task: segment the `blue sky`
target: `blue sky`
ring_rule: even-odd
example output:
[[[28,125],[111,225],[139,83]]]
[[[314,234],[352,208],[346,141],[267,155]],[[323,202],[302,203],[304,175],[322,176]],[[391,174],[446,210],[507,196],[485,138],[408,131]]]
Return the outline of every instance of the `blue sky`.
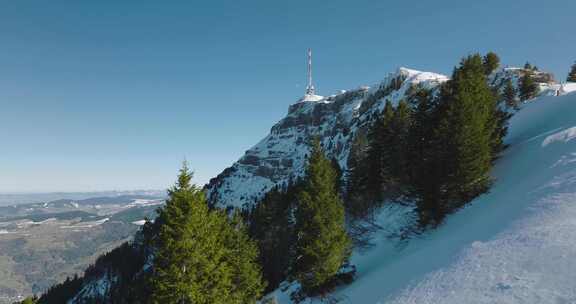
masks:
[[[338,90],[376,82],[399,66],[449,73],[462,56],[474,52],[496,51],[507,65],[519,65],[529,61],[563,79],[576,56],[576,35],[573,23],[576,1],[457,0],[445,1],[204,1],[39,1],[19,0],[0,2],[0,192],[25,191],[79,191],[165,188],[171,184],[183,159],[187,158],[196,172],[196,182],[202,184],[228,166],[267,134],[273,124],[285,115],[288,106],[301,96],[305,85],[305,49],[313,47],[315,58],[315,82],[320,94],[328,95]]]

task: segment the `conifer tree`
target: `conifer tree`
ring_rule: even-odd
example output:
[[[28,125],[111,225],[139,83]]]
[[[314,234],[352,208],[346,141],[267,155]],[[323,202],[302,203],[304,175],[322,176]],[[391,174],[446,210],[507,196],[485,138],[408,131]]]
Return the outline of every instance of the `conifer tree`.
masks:
[[[508,132],[508,127],[509,121],[512,116],[512,112],[508,111],[506,106],[501,104],[506,101],[498,99],[498,105],[495,110],[490,120],[489,124],[494,125],[493,132],[491,137],[492,153],[492,159],[494,162],[505,148],[504,139]]]
[[[515,89],[511,79],[508,79],[505,85],[503,90],[502,97],[503,98],[505,102],[507,107],[516,109],[517,107],[518,109],[518,101],[516,96],[517,94],[516,89]]]
[[[351,253],[351,243],[345,228],[345,217],[343,204],[335,187],[336,173],[329,159],[324,155],[319,141],[315,140],[312,144],[306,175],[302,188],[298,194],[298,206],[296,212],[296,252],[293,269],[293,275],[301,284],[303,292],[308,294],[316,292],[336,275],[348,259]]]
[[[412,160],[409,165],[409,173],[411,188],[420,189],[416,191],[423,192],[422,188],[432,179],[427,176],[432,172],[428,168],[433,158],[432,151],[433,133],[435,122],[435,105],[433,100],[432,91],[418,86],[409,97],[410,102],[414,109],[413,122],[408,135],[408,146],[407,151],[408,157]]]
[[[368,155],[368,139],[364,130],[360,129],[355,135],[351,145],[348,161],[346,192],[345,207],[348,214],[355,218],[360,218],[366,216],[371,210],[371,202],[368,189],[368,174],[369,170]]]
[[[571,69],[568,75],[567,80],[569,82],[576,82],[576,63],[571,66]]]
[[[490,182],[489,172],[493,156],[493,137],[495,133],[494,119],[496,110],[496,99],[487,83],[481,57],[477,54],[465,58],[454,72],[452,78],[442,96],[445,109],[437,129],[440,139],[440,154],[437,160],[444,162],[440,178],[441,184],[442,203],[441,210],[447,212],[467,201],[486,190]]]
[[[160,223],[159,232],[155,242],[156,250],[154,254],[153,272],[151,280],[152,298],[151,303],[247,303],[256,301],[263,289],[259,267],[256,263],[257,251],[254,243],[247,238],[243,229],[235,220],[231,222],[222,211],[209,210],[203,191],[191,183],[192,174],[184,164],[174,188],[169,190],[169,197],[164,207],[160,209],[157,221]]]
[[[534,80],[531,71],[525,71],[523,75],[520,80],[520,86],[519,91],[520,99],[521,101],[525,101],[534,98],[538,93],[538,86],[536,82]]]
[[[331,163],[337,175],[336,182],[336,187],[338,191],[344,190],[343,185],[344,187],[343,178],[344,173],[342,169],[343,168],[341,168],[337,158],[333,157],[332,159],[331,157]]]
[[[409,171],[408,164],[409,160],[407,156],[408,146],[408,139],[412,121],[412,111],[406,100],[401,100],[396,108],[389,128],[390,140],[390,144],[387,148],[389,157],[385,159],[384,168],[389,172],[390,178],[386,182],[391,183],[393,187],[397,189],[408,184],[409,182]],[[384,153],[385,157],[388,153]]]
[[[294,225],[292,217],[293,205],[295,198],[295,186],[290,186],[286,191],[282,191],[275,187],[265,195],[253,208],[248,215],[249,229],[249,235],[257,241],[260,253],[259,259],[264,277],[268,283],[267,287],[267,291],[271,291],[277,288],[282,281],[286,279],[291,262],[290,257],[292,256],[291,252],[294,239]]]
[[[490,52],[484,56],[483,61],[485,73],[485,75],[489,75],[499,67],[500,63],[500,59],[497,54],[493,52]]]
[[[390,179],[389,162],[390,156],[388,148],[392,145],[391,126],[394,116],[394,108],[389,100],[387,100],[384,109],[370,130],[368,135],[369,145],[367,153],[368,170],[367,184],[368,192],[374,201],[380,199],[385,190],[384,188],[386,181]]]
[[[247,303],[253,303],[261,297],[266,284],[262,281],[261,267],[258,263],[259,253],[257,245],[248,235],[247,229],[241,216],[239,210],[235,210],[229,224],[225,225],[224,229],[225,233],[225,243],[229,248],[229,256],[232,278],[233,287],[231,291],[231,301],[227,303],[236,303],[240,304]],[[226,214],[220,210],[215,212],[219,212],[223,218],[228,219]]]

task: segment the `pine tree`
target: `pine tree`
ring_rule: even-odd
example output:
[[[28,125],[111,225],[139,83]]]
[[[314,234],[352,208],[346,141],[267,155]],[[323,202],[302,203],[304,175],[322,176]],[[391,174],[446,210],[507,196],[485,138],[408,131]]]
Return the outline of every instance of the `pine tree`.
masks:
[[[159,233],[155,242],[156,251],[154,255],[153,274],[151,279],[152,303],[244,303],[257,301],[264,287],[260,278],[260,270],[255,260],[257,253],[254,243],[247,238],[244,231],[236,221],[230,221],[223,211],[209,210],[203,191],[191,183],[192,174],[184,164],[174,188],[169,190],[169,197],[165,205],[159,212],[157,220],[160,224]]]
[[[407,157],[408,153],[408,139],[412,121],[412,111],[406,100],[401,100],[398,104],[390,124],[389,133],[391,138],[390,141],[390,145],[386,147],[389,152],[383,155],[390,155],[385,161],[384,167],[390,174],[390,178],[386,182],[390,183],[396,192],[397,191],[405,186],[409,183],[409,158]]]
[[[360,218],[364,217],[370,213],[372,205],[368,189],[368,174],[369,170],[368,153],[368,139],[364,130],[360,129],[355,135],[351,145],[348,161],[348,169],[346,173],[347,177],[345,207],[348,214],[355,218]]]
[[[348,259],[351,253],[351,243],[345,228],[345,217],[343,204],[335,187],[336,172],[323,152],[319,141],[315,140],[312,144],[306,175],[302,189],[298,192],[298,206],[296,212],[296,229],[297,233],[296,252],[293,269],[294,277],[300,282],[303,292],[310,294],[318,291],[336,275]]]
[[[490,120],[489,125],[494,125],[493,132],[491,137],[492,155],[492,160],[495,161],[499,156],[501,152],[505,149],[504,138],[508,133],[508,129],[509,121],[512,116],[512,112],[508,110],[508,108],[506,100],[501,99],[499,95],[496,92],[495,97],[497,101],[497,105]]]
[[[508,79],[505,85],[503,90],[502,97],[503,98],[505,102],[507,107],[517,109],[518,107],[517,93],[515,89],[511,79]]]
[[[389,148],[392,144],[391,130],[391,126],[394,116],[394,108],[389,100],[387,100],[383,111],[369,131],[368,135],[369,145],[367,153],[368,170],[367,183],[368,193],[372,200],[380,200],[385,190],[385,186],[388,180],[390,180],[389,161],[390,157]]]
[[[440,212],[448,212],[464,203],[486,190],[490,182],[489,172],[493,156],[493,137],[495,133],[494,119],[496,111],[496,102],[495,97],[488,85],[480,55],[476,54],[465,58],[459,67],[454,71],[453,76],[443,93],[442,101],[444,109],[436,131],[439,137],[437,161],[441,164],[440,175],[436,177],[440,183],[440,187],[437,191],[441,196]]]
[[[260,254],[259,259],[264,277],[268,283],[266,291],[270,292],[278,287],[281,282],[286,279],[288,273],[288,269],[291,263],[290,254],[294,240],[294,225],[292,217],[293,205],[295,198],[296,186],[290,186],[286,191],[282,191],[275,187],[265,195],[252,209],[247,217],[249,224],[249,233],[251,237],[257,241]]]
[[[500,63],[500,59],[497,54],[493,52],[490,52],[484,56],[483,61],[484,68],[485,72],[485,75],[489,75],[499,67]]]
[[[576,63],[571,66],[571,69],[568,75],[567,80],[569,82],[576,82]]]
[[[513,116],[513,110],[518,110],[518,101],[516,95],[517,94],[511,79],[507,79],[505,83],[498,86],[493,87],[495,97],[497,101],[497,105],[491,122],[495,125],[494,132],[492,136],[493,160],[495,160],[505,148],[504,139],[508,132],[509,119]]]
[[[446,175],[446,164],[451,161],[446,153],[445,138],[438,127],[448,104],[441,102],[440,98],[433,95],[431,91],[421,88],[412,97],[412,102],[415,106],[413,122],[409,138],[409,154],[411,159],[416,160],[410,163],[410,178],[411,182],[410,189],[417,201],[420,226],[425,227],[431,224],[439,223],[443,217],[441,196],[443,187],[443,181]],[[440,96],[449,96],[448,83],[440,86]]]
[[[409,171],[410,183],[412,188],[421,189],[427,184],[430,179],[428,175],[430,171],[428,167],[433,159],[432,150],[433,133],[434,127],[435,106],[432,93],[431,91],[422,87],[417,87],[412,94],[409,95],[409,99],[414,109],[413,122],[408,135],[408,146],[407,150],[408,158],[412,160],[409,165]]]
[[[339,191],[344,190],[343,185],[344,187],[343,178],[344,172],[340,166],[339,162],[337,158],[333,157],[332,159],[331,157],[331,163],[337,175],[336,182],[336,189]]]
[[[520,99],[521,101],[525,101],[533,98],[537,96],[538,92],[538,86],[536,82],[534,80],[531,71],[525,71],[521,79],[520,80],[520,86],[519,91]]]
[[[236,209],[229,224],[225,225],[224,230],[226,233],[225,244],[230,247],[229,258],[231,262],[233,288],[231,292],[232,297],[230,303],[235,303],[239,304],[248,303],[253,303],[261,297],[265,286],[262,280],[261,268],[258,263],[259,253],[256,243],[249,238],[247,230],[239,211]],[[227,215],[222,213],[222,217],[227,219]],[[219,213],[224,211],[215,211]]]

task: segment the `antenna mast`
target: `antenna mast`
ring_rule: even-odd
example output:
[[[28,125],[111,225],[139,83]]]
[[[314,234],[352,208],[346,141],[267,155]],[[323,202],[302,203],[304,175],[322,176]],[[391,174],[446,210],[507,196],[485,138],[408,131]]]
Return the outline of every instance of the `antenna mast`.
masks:
[[[314,86],[312,82],[312,52],[310,48],[309,48],[307,52],[307,83],[305,95],[315,95],[315,90]]]

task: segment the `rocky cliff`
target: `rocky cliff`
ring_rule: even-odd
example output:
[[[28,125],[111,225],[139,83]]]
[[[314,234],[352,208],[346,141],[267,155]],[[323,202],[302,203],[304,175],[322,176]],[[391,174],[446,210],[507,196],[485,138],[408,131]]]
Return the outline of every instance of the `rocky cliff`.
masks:
[[[352,140],[357,131],[371,122],[382,109],[387,99],[395,104],[401,100],[412,86],[419,85],[432,88],[449,79],[444,75],[401,68],[390,74],[382,81],[371,87],[363,87],[327,97],[317,96],[313,98],[305,98],[290,106],[286,117],[271,128],[270,134],[249,150],[233,165],[211,180],[206,187],[210,200],[220,206],[239,206],[252,203],[273,187],[277,185],[284,185],[304,175],[304,170],[309,141],[315,137],[319,137],[327,154],[336,160],[344,171],[347,167],[347,160]]]

